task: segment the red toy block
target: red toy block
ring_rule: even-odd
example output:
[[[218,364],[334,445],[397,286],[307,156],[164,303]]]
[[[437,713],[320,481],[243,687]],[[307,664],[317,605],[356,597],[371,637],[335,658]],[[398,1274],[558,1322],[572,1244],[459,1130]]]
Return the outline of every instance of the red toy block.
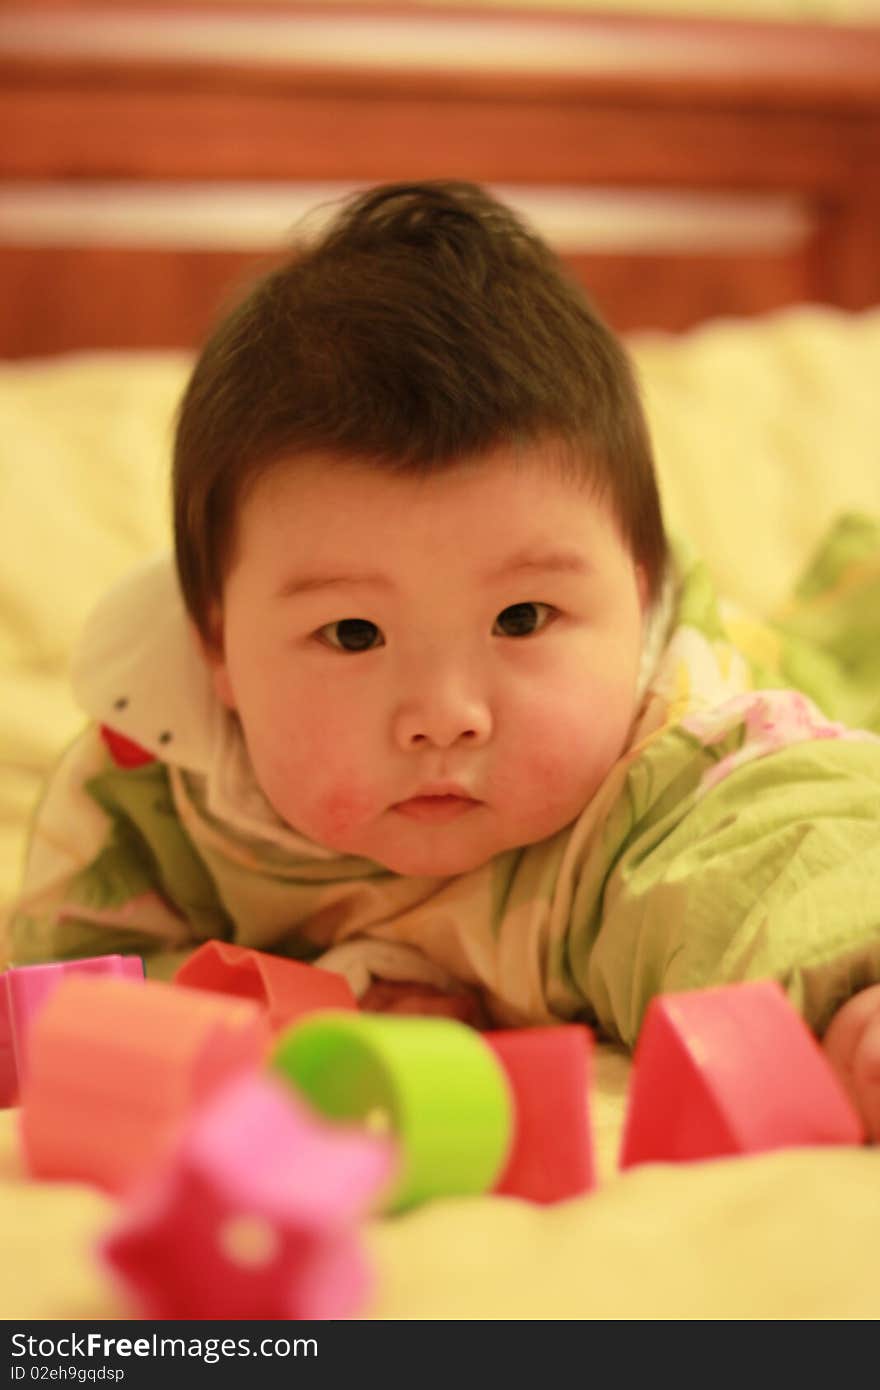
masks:
[[[143,1177],[160,1160],[185,1117],[201,1101],[237,1072],[258,1067],[264,1059],[269,1037],[265,1014],[251,1001],[227,999],[167,984],[73,976],[62,983],[39,1015],[31,1033],[29,1071],[23,1086],[21,1123],[24,1154],[31,1173],[39,1178],[83,1180],[120,1193]]]
[[[587,1192],[595,1185],[595,1169],[588,1097],[591,1079],[592,1033],[580,1024],[554,1027],[487,1032],[483,1040],[494,1050],[507,1074],[515,1098],[513,1145],[505,1166],[493,1189],[496,1194],[519,1196],[540,1203],[552,1203]]]
[[[5,1103],[14,1104],[27,1072],[28,1038],[35,1019],[62,981],[74,975],[109,976],[143,982],[144,969],[141,957],[109,954],[62,962],[53,962],[9,968],[2,977],[7,1013],[7,1024],[14,1074],[11,1098]]]
[[[765,980],[656,997],[649,1006],[636,1049],[620,1161],[622,1169],[650,1161],[682,1161],[766,1151],[782,1147],[827,1144],[860,1144],[865,1136],[860,1121],[814,1037],[776,982]]]
[[[357,1001],[348,983],[342,976],[321,968],[217,940],[211,940],[203,944],[176,972],[175,982],[185,986],[254,1000],[267,1010],[271,1032],[276,1033],[300,1016],[322,1009],[358,1009]]]
[[[393,1145],[364,1132],[320,1121],[283,1084],[257,1072],[227,1084],[189,1118],[165,1165],[131,1199],[117,1227],[103,1242],[99,1252],[135,1298],[142,1316],[152,1319],[338,1319],[356,1316],[369,1290],[370,1276],[356,1227],[390,1177],[394,1162]]]

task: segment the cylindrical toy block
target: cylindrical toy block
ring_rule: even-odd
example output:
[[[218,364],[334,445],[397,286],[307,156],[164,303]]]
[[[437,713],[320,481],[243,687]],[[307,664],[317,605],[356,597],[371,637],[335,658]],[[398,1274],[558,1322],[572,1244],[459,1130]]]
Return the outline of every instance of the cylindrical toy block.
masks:
[[[479,1033],[450,1019],[325,1012],[302,1022],[283,1034],[272,1053],[271,1064],[329,1118],[362,1121],[369,1128],[394,1135],[400,1148],[397,1181],[387,1200],[387,1209],[399,1210],[433,1196],[478,1193],[489,1190],[505,1163],[513,1131],[513,1100],[505,1072]]]
[[[84,1180],[116,1192],[124,1191],[144,1176],[161,1157],[189,1111],[235,1072],[260,1065],[268,1042],[268,1027],[263,1012],[250,1001],[232,1000],[153,981],[137,986],[127,981],[78,977],[65,980],[43,1009],[31,1032],[29,1073],[22,1094],[22,1139],[27,1164],[35,1177]]]

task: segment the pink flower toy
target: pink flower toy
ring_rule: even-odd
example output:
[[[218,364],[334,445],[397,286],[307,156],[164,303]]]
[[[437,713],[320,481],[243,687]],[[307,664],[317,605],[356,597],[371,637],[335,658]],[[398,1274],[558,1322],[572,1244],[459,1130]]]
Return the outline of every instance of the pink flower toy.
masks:
[[[358,1238],[357,1224],[387,1184],[395,1162],[391,1143],[366,1133],[316,1119],[283,1082],[255,1072],[229,1083],[191,1116],[169,1158],[130,1200],[115,1230],[103,1241],[100,1253],[135,1300],[143,1316],[155,1319],[340,1319],[357,1313],[369,1291],[370,1275]]]

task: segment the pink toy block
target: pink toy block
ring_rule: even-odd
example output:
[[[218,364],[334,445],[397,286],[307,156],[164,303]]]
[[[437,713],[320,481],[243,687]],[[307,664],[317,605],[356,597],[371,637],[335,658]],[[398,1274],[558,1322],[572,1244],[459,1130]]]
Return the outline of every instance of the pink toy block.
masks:
[[[12,1049],[15,1080],[12,1099],[8,1103],[14,1103],[27,1072],[28,1040],[35,1019],[62,981],[74,975],[107,976],[143,982],[144,976],[143,962],[139,957],[109,954],[63,962],[54,962],[11,968],[1,977],[5,988],[8,1013],[8,1026]]]
[[[161,1158],[188,1113],[235,1073],[261,1065],[270,1038],[264,1013],[251,1001],[228,999],[167,984],[74,976],[62,983],[42,1010],[31,1031],[29,1072],[23,1087],[21,1123],[24,1154],[31,1173],[40,1178],[79,1179],[121,1193],[144,1176]]]
[[[320,968],[221,941],[212,940],[203,944],[176,972],[175,982],[191,988],[202,989],[254,1000],[267,1010],[271,1032],[276,1033],[300,1016],[322,1009],[358,1009],[357,1001],[348,983],[342,976]]]
[[[502,1063],[514,1093],[514,1134],[511,1152],[493,1192],[521,1197],[540,1203],[551,1203],[589,1191],[596,1182],[588,1100],[592,1058],[592,1034],[581,1024],[555,1027],[489,1032],[483,1037]]]
[[[859,1119],[811,1033],[776,982],[766,980],[657,997],[649,1006],[636,1050],[620,1159],[622,1169],[649,1161],[680,1161],[770,1150],[790,1146],[861,1143],[865,1136]]]
[[[0,1108],[8,1108],[16,1103],[18,1092],[18,1070],[15,1055],[6,979],[5,974],[0,976]]]
[[[358,1237],[357,1224],[389,1179],[395,1161],[391,1143],[360,1131],[318,1121],[283,1085],[267,1076],[256,1074],[229,1083],[189,1118],[172,1154],[150,1183],[132,1197],[116,1228],[103,1241],[99,1252],[136,1301],[143,1317],[154,1319],[338,1319],[356,1315],[369,1291],[370,1274]]]

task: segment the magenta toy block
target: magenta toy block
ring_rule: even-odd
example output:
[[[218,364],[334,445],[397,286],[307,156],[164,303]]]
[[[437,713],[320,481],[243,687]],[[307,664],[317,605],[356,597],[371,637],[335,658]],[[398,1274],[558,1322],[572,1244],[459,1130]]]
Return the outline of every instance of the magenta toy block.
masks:
[[[592,1035],[584,1025],[488,1032],[484,1041],[494,1050],[506,1072],[514,1094],[514,1133],[512,1149],[493,1192],[523,1197],[539,1203],[551,1203],[586,1192],[594,1186],[595,1175],[592,1134],[589,1116],[589,1088],[591,1077]]]
[[[649,1006],[637,1045],[620,1159],[622,1169],[646,1162],[702,1159],[795,1146],[861,1143],[864,1137],[861,1123],[811,1032],[775,982],[766,980],[657,997]]]
[[[0,1108],[6,1108],[16,1103],[18,1091],[18,1070],[15,1055],[6,979],[5,974],[0,976]]]
[[[22,1089],[21,1132],[26,1163],[34,1176],[89,1181],[117,1193],[139,1181],[162,1157],[190,1112],[237,1072],[257,1068],[264,1060],[270,1035],[264,1013],[256,1004],[162,983],[78,976],[63,981],[40,1013],[31,1032],[29,1070]]]
[[[138,1303],[142,1315],[152,1319],[340,1319],[356,1315],[369,1291],[370,1277],[356,1228],[388,1181],[394,1165],[394,1151],[389,1141],[316,1119],[282,1083],[258,1073],[228,1084],[191,1116],[167,1161],[146,1186],[133,1195],[117,1227],[102,1243],[101,1254]]]
[[[357,1009],[357,1001],[348,983],[342,976],[320,968],[225,942],[212,940],[203,944],[177,971],[174,982],[187,986],[252,999],[266,1009],[273,1034],[304,1014],[325,1009]]]
[[[138,957],[111,954],[62,962],[54,962],[10,968],[3,977],[6,989],[10,1036],[17,1077],[16,1093],[20,1088],[27,1074],[28,1040],[34,1021],[43,1007],[62,981],[74,975],[108,976],[143,981],[144,977],[143,961]]]

